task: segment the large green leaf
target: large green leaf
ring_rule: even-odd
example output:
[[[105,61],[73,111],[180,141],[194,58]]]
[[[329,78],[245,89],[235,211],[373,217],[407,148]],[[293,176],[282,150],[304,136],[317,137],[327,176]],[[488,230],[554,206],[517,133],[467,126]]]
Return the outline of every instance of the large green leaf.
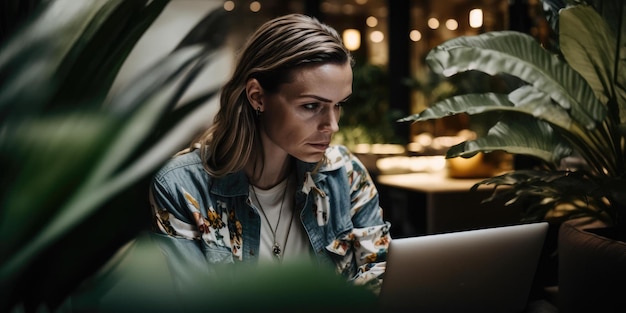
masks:
[[[563,9],[560,14],[560,33],[562,52],[568,63],[584,77],[592,88],[599,100],[609,108],[610,118],[606,120],[608,133],[604,144],[600,144],[597,150],[594,146],[595,153],[605,156],[605,161],[601,162],[613,173],[623,166],[621,159],[622,150],[619,132],[615,125],[626,122],[626,90],[616,82],[621,81],[626,81],[626,72],[618,70],[619,56],[619,43],[606,21],[590,6],[579,5]]]
[[[486,93],[482,94],[467,94],[450,97],[435,103],[431,105],[423,111],[398,120],[398,122],[406,122],[411,121],[416,122],[442,118],[448,116],[463,113],[471,115],[479,114],[492,111],[503,111],[507,110],[516,111],[514,104],[510,102],[507,95],[492,93]]]
[[[600,101],[606,105],[610,99],[615,97],[615,90],[613,82],[615,67],[615,54],[617,50],[617,41],[607,24],[593,8],[580,5],[563,9],[560,14],[560,31],[559,36],[563,54],[569,65],[584,77]],[[623,98],[620,102],[624,102]]]
[[[4,109],[11,110],[37,111],[41,109],[59,108],[89,105],[96,98],[105,96],[125,58],[148,27],[161,12],[169,0],[150,1],[146,0],[129,1],[119,0],[105,0],[85,1],[77,6],[75,1],[57,0],[50,2],[34,22],[13,37],[0,57],[0,70],[12,77],[0,92],[0,114]],[[6,103],[12,103],[27,96],[32,98],[20,107],[2,105]],[[60,14],[56,11],[62,11],[67,18],[61,19],[49,15]],[[37,88],[39,93],[28,93],[29,88]]]
[[[611,30],[618,38],[625,35],[624,30],[626,27],[623,22],[624,18],[624,14],[626,13],[623,0],[584,0],[583,3],[587,3],[597,11],[608,26]],[[620,40],[623,47],[626,43],[623,36]],[[581,0],[576,0],[577,4],[581,4]]]
[[[196,46],[179,50],[162,60],[159,65],[149,68],[146,72],[141,74],[143,79],[138,80],[114,96],[107,107],[111,110],[125,119],[125,125],[119,129],[119,133],[124,135],[118,137],[116,141],[110,145],[100,164],[94,164],[94,172],[90,179],[90,184],[97,185],[111,177],[132,153],[134,149],[144,138],[148,137],[164,114],[172,109],[182,95],[181,91],[188,87],[189,81],[185,79],[181,82],[175,81],[184,74],[193,79],[203,64],[197,62],[202,55],[203,50]],[[196,66],[195,70],[189,70]]]
[[[527,85],[519,88],[513,91],[508,95],[491,93],[477,94],[469,94],[454,96],[435,103],[423,111],[419,113],[400,119],[399,122],[414,121],[422,121],[441,118],[446,116],[464,113],[471,115],[479,114],[487,112],[500,111],[516,112],[522,114],[526,114],[538,118],[565,130],[569,130],[571,126],[571,119],[565,110],[552,104],[550,99],[547,95],[531,86]]]
[[[447,152],[446,158],[460,157],[471,157],[480,152],[488,152],[500,150],[510,153],[532,156],[543,160],[549,164],[555,164],[565,157],[571,155],[572,150],[569,144],[558,135],[547,123],[528,116],[516,114],[517,115],[507,115],[489,130],[487,135],[474,140],[464,142],[450,148]]]
[[[160,14],[170,1],[166,0],[147,1],[143,0],[135,0],[109,4],[101,9],[80,38],[66,57],[66,61],[60,70],[66,73],[60,87],[51,102],[58,106],[67,106],[87,99],[91,100],[105,97],[123,62],[142,35]]]
[[[210,116],[203,109],[204,106],[209,104],[209,101],[217,99],[218,90],[214,89],[206,92],[178,106],[172,111],[162,117],[162,119],[159,123],[148,136],[144,138],[143,142],[135,147],[133,154],[129,156],[123,164],[120,164],[120,169],[125,168],[132,163],[137,162],[137,164],[149,164],[151,165],[160,163],[165,155],[169,156],[182,149],[188,146],[188,140],[197,134],[197,128],[190,126],[187,120],[194,115],[199,114]],[[206,127],[211,126],[207,124]]]
[[[218,312],[293,312],[312,313],[321,311],[330,313],[339,312],[380,312],[377,302],[377,297],[365,286],[354,285],[337,274],[332,267],[319,267],[306,260],[294,261],[283,264],[240,264],[222,267],[210,275],[204,268],[189,264],[172,264],[162,250],[162,245],[170,244],[153,234],[143,233],[118,252],[107,266],[90,280],[84,289],[72,296],[71,307],[77,312],[119,313],[124,312],[184,312],[189,313]],[[175,273],[185,273],[186,279]],[[250,301],[240,301],[243,297]]]
[[[181,96],[179,87],[175,78],[185,72],[185,64],[198,57],[198,48],[191,51],[181,50],[169,57],[157,67],[152,69],[153,73],[143,76],[151,84],[138,84],[147,90],[140,90],[136,85],[128,97],[145,105],[140,106],[122,123],[117,124],[119,131],[115,133],[113,141],[106,146],[106,151],[99,156],[99,161],[87,162],[83,175],[87,180],[76,187],[65,203],[60,203],[60,207],[55,208],[55,214],[34,232],[33,225],[30,225],[28,219],[21,224],[11,218],[5,222],[12,223],[12,227],[30,231],[34,236],[26,243],[22,243],[20,251],[11,254],[9,260],[0,265],[0,279],[3,280],[17,273],[40,251],[90,214],[102,203],[148,173],[159,164],[138,164],[117,175],[113,175],[119,164],[123,162],[138,142],[149,133],[160,116],[167,112],[167,108],[172,106],[172,97]],[[26,192],[36,190],[25,186],[23,191],[11,194],[7,202],[10,206],[12,197],[20,197],[15,200],[21,202]],[[16,211],[22,212],[36,206],[20,207],[11,207],[7,206],[7,210],[10,214]],[[67,162],[61,172],[70,173],[74,165]],[[33,170],[42,170],[46,168],[46,163],[33,164]],[[118,101],[129,101],[126,97],[122,96]],[[161,155],[160,161],[168,156]],[[54,144],[63,143],[55,140]],[[138,93],[144,97],[137,97]],[[74,122],[66,120],[61,122]],[[172,74],[163,75],[168,72]]]
[[[463,95],[438,102],[425,111],[406,118],[401,121],[418,121],[438,118],[458,113],[477,114],[496,110],[500,115],[492,115],[500,121],[491,128],[492,121],[476,120],[483,128],[490,128],[486,136],[454,146],[447,151],[447,157],[470,157],[476,153],[500,150],[519,155],[529,155],[540,159],[548,166],[536,171],[515,170],[502,176],[490,178],[476,185],[486,184],[505,185],[510,187],[501,190],[485,201],[504,199],[507,204],[518,202],[525,208],[526,217],[534,220],[547,218],[549,214],[565,205],[570,208],[562,218],[569,218],[582,216],[593,217],[618,224],[624,223],[622,209],[626,200],[623,195],[624,157],[626,78],[624,51],[626,45],[625,24],[626,8],[622,0],[542,0],[548,21],[559,36],[554,54],[547,51],[528,35],[505,31],[452,39],[430,51],[426,61],[436,73],[457,78],[461,72],[478,71],[494,76],[498,74],[519,78],[529,84],[510,92],[506,97],[502,94]],[[571,156],[576,163],[563,163],[563,157]]]
[[[560,107],[553,104],[551,98],[546,94],[532,86],[528,85],[527,86],[523,86],[511,92],[508,97],[509,101],[515,104],[515,108],[522,112],[544,121],[565,131],[569,132],[574,131],[573,121],[567,111]]]
[[[606,117],[606,108],[596,99],[592,90],[583,78],[562,60],[549,53],[538,44],[533,37],[522,33],[510,31],[487,32],[477,36],[465,36],[449,40],[431,50],[427,57],[427,62],[433,70],[446,76],[450,76],[463,71],[476,70],[492,75],[504,73],[518,77],[527,82],[548,95],[563,108],[569,111],[573,119],[588,129],[592,129]]]
[[[3,43],[17,31],[34,12],[40,7],[40,3],[45,0],[4,0],[0,2],[0,45]]]
[[[481,185],[494,185],[494,194],[483,201],[492,201],[498,199],[505,200],[506,205],[517,203],[521,205],[525,213],[524,220],[530,221],[543,220],[547,218],[549,213],[554,212],[556,207],[565,204],[568,209],[559,211],[560,218],[593,217],[608,222],[613,218],[612,211],[602,197],[621,185],[610,187],[596,181],[584,171],[575,171],[517,170],[500,175],[488,178],[473,186],[471,190],[475,190]],[[513,188],[497,188],[500,186],[507,186]]]
[[[4,263],[22,247],[24,242],[29,242],[53,217],[59,207],[85,179],[85,173],[102,154],[111,140],[111,135],[120,125],[119,120],[97,112],[77,112],[69,114],[59,114],[43,116],[21,121],[11,122],[0,137],[0,152],[2,156],[4,173],[1,179],[2,185],[0,207],[0,236],[6,240],[0,241],[0,266]]]
[[[32,305],[54,308],[63,297],[104,261],[116,248],[146,226],[137,222],[137,215],[143,215],[147,182],[157,168],[194,134],[182,122],[199,106],[216,95],[217,87],[177,109],[172,111],[203,67],[214,60],[211,52],[224,43],[214,40],[194,46],[184,43],[111,97],[105,106],[96,89],[108,92],[110,81],[134,44],[161,9],[166,0],[146,1],[155,7],[145,7],[138,1],[114,1],[89,2],[97,8],[89,7],[68,16],[69,22],[61,18],[49,26],[60,32],[49,32],[29,25],[17,38],[32,42],[24,47],[19,39],[13,41],[1,51],[0,65],[11,69],[10,76],[28,81],[31,77],[22,72],[30,70],[27,59],[46,68],[35,84],[16,84],[9,79],[0,91],[0,114],[6,122],[0,124],[0,160],[4,175],[0,179],[0,236],[7,239],[0,243],[0,312],[22,302]],[[53,96],[59,86],[93,87],[94,94],[82,101],[62,103],[61,98]],[[114,44],[109,51],[91,59],[84,54],[91,54],[97,42]],[[41,97],[32,97],[32,88],[45,84],[46,78],[51,88]],[[93,80],[85,84],[75,83],[78,78],[89,78],[90,73],[97,73],[103,82]],[[217,28],[203,30],[207,33],[228,31],[205,21],[204,26]],[[58,11],[65,0],[58,0],[46,8]],[[64,107],[52,113],[41,114],[39,108]],[[72,38],[59,47],[56,41],[59,37]],[[123,29],[114,27],[109,30],[115,22],[127,22]],[[60,27],[71,22],[82,27]],[[65,100],[79,99],[77,92]],[[32,25],[41,25],[37,17]],[[126,30],[133,34],[121,34]],[[223,33],[216,37],[225,38]]]
[[[47,3],[46,9],[33,18],[33,22],[24,27],[9,40],[0,52],[0,70],[3,74],[4,78],[3,84],[0,90],[0,123],[12,113],[29,114],[39,111],[47,102],[57,89],[62,80],[58,75],[64,76],[61,70],[63,63],[67,64],[66,56],[70,53],[83,34],[89,27],[92,20],[99,14],[100,10],[106,10],[122,0],[101,0],[87,1],[57,0]]]
[[[175,50],[181,49],[181,48],[194,45],[203,45],[209,49],[213,49],[222,46],[228,35],[228,32],[224,31],[214,31],[217,29],[229,29],[234,22],[231,15],[230,17],[227,11],[223,10],[213,10],[195,25],[179,43],[174,49]]]

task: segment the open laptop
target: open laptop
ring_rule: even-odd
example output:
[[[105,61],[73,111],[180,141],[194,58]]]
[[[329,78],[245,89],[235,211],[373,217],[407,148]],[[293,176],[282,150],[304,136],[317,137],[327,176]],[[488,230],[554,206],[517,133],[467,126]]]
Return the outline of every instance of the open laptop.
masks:
[[[548,222],[515,225],[406,238],[393,239],[389,247],[386,269],[379,300],[383,312],[421,312],[434,313],[443,312],[520,313],[525,309],[548,228]]]

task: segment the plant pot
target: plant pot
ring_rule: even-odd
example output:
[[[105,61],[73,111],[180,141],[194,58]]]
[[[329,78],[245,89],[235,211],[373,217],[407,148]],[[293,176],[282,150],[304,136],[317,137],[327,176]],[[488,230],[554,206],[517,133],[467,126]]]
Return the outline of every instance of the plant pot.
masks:
[[[559,281],[558,302],[559,312],[567,313],[576,312],[626,312],[626,254],[626,228],[609,227],[597,222],[582,226],[579,220],[563,222],[559,230],[558,246],[559,260],[558,277]]]

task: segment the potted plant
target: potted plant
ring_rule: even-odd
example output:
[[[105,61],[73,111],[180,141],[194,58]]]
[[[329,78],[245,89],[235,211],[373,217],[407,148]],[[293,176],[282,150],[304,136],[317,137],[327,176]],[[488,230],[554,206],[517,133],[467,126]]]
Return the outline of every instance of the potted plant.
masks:
[[[540,161],[537,167],[517,170],[483,180],[476,185],[494,185],[494,193],[487,201],[499,198],[511,203],[519,203],[524,210],[524,220],[547,220],[568,226],[581,219],[620,229],[626,227],[626,81],[625,60],[623,54],[626,45],[624,25],[625,4],[621,1],[564,1],[543,0],[547,20],[555,33],[555,51],[550,51],[529,35],[512,31],[499,31],[452,39],[434,48],[427,56],[428,65],[437,73],[449,77],[469,71],[480,71],[501,79],[507,87],[505,91],[474,93],[459,95],[437,102],[422,112],[405,118],[400,121],[423,121],[456,114],[489,115],[488,119],[480,119],[486,132],[474,140],[464,142],[449,149],[445,157],[470,157],[480,152],[504,151],[516,155],[523,155]],[[559,250],[568,251],[559,255],[559,303],[565,312],[591,309],[595,311],[625,309],[613,296],[625,293],[626,274],[619,270],[609,272],[614,276],[606,283],[619,281],[616,287],[592,283],[585,297],[580,297],[585,280],[592,268],[585,265],[579,254],[577,261],[571,260],[569,251],[580,252],[579,248],[565,247],[559,241]],[[618,252],[622,259],[616,263],[623,266],[623,252]],[[598,261],[596,268],[611,263]],[[589,228],[576,223],[575,229]],[[600,254],[596,253],[591,259],[599,260]],[[565,273],[564,269],[576,271]]]

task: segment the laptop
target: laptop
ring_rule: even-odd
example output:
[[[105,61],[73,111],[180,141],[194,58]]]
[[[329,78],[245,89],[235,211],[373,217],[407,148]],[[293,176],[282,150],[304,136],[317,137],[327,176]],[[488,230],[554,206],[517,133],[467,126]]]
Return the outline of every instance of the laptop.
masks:
[[[391,241],[388,252],[386,269],[379,298],[382,312],[420,312],[435,313],[444,312],[519,313],[525,310],[548,228],[548,222],[540,222],[447,233],[395,239]]]

